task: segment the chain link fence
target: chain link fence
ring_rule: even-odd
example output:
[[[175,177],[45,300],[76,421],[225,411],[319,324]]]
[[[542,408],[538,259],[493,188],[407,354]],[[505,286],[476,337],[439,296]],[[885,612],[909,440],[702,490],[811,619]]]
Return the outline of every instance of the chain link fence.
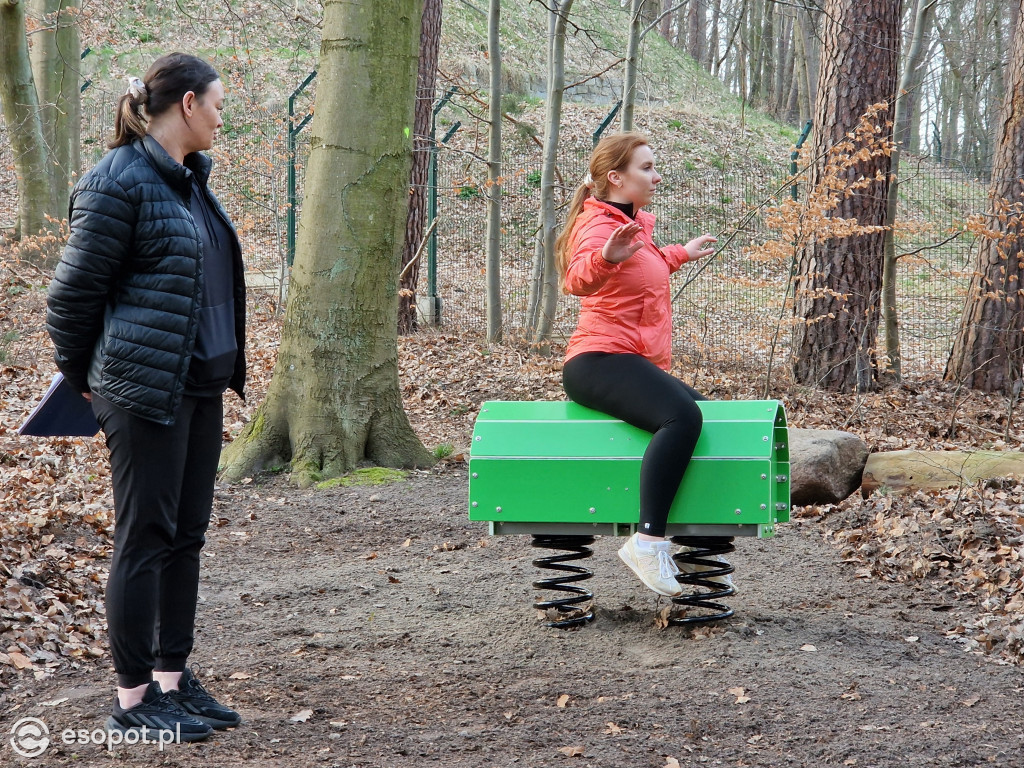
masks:
[[[689,365],[751,364],[763,368],[771,357],[786,360],[790,333],[785,305],[791,265],[753,259],[747,249],[772,236],[756,209],[774,200],[786,178],[789,158],[779,156],[777,168],[754,164],[735,170],[719,158],[703,169],[668,158],[658,162],[664,180],[651,210],[659,217],[655,237],[663,242],[683,242],[704,231],[718,235],[721,251],[709,261],[685,266],[674,278],[677,355]],[[900,194],[903,224],[897,232],[898,272],[898,291],[904,366],[906,373],[942,369],[958,322],[973,264],[975,240],[962,226],[969,215],[987,210],[987,185],[965,174],[923,158],[903,159]],[[283,299],[288,249],[287,229],[289,148],[286,116],[251,103],[227,111],[225,128],[214,152],[216,165],[211,183],[239,229],[252,288],[265,291],[268,299]],[[439,326],[454,333],[481,336],[486,330],[484,165],[457,148],[441,147],[438,166],[437,289],[442,305]],[[519,140],[504,153],[501,252],[501,289],[504,330],[507,337],[525,337],[539,201],[540,148]],[[113,129],[114,106],[120,93],[95,86],[85,92],[82,163],[88,169],[101,157]],[[559,166],[560,198],[567,198],[584,174],[591,146],[571,143],[562,148]],[[579,300],[562,296],[554,319],[555,341],[567,340],[574,326]],[[308,154],[308,129],[296,137],[296,205],[301,208],[303,167]],[[0,164],[14,179],[10,143],[0,126]],[[296,107],[297,120],[311,108],[312,93],[306,93]],[[15,193],[10,182],[1,190],[6,198]]]

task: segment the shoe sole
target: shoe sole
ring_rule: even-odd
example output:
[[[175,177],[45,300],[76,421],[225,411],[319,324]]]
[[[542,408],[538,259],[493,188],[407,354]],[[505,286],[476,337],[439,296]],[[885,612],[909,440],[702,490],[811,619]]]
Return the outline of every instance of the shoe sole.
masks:
[[[165,744],[188,743],[199,741],[206,739],[213,733],[212,729],[202,733],[191,733],[187,732],[179,733],[174,730],[168,730],[153,728],[147,726],[148,730],[156,734],[167,732],[176,737],[180,737],[180,741],[173,737],[171,741],[166,741],[160,742]],[[122,734],[132,731],[142,734],[142,726],[126,726],[118,722],[111,714],[105,723],[105,727],[108,732],[118,732]],[[148,737],[151,743],[160,741],[159,734],[154,737]]]
[[[618,556],[626,566],[630,568],[646,587],[657,594],[667,597],[677,597],[683,594],[681,586],[678,592],[671,593],[665,592],[652,586],[644,579],[642,574],[630,561],[620,548],[618,552]]]

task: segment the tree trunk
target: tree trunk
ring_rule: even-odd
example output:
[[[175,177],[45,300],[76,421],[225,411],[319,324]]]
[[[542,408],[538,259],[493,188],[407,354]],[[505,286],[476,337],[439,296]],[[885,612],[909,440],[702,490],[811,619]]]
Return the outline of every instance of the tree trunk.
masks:
[[[720,67],[719,58],[719,49],[718,42],[722,0],[713,0],[714,4],[712,10],[711,17],[710,30],[708,38],[708,44],[705,49],[705,57],[703,64],[706,70],[713,73],[717,76]]]
[[[625,64],[622,105],[620,116],[620,130],[624,132],[633,130],[633,119],[636,91],[637,65],[638,51],[642,26],[642,20],[640,10],[645,0],[631,0],[630,23]]]
[[[877,335],[883,258],[882,231],[812,242],[799,253],[793,340],[793,371],[796,381],[839,391],[863,391],[871,385],[874,371],[873,352]],[[829,149],[846,139],[872,104],[890,101],[895,92],[900,40],[900,0],[827,0],[822,31],[822,62],[814,120],[815,130],[811,158],[824,158]],[[885,222],[889,164],[888,154],[880,153],[852,165],[839,180],[840,188],[855,184],[861,176],[869,180],[882,177],[865,187],[840,197],[833,216],[856,221],[862,227],[881,227]],[[822,182],[825,166],[820,159],[812,165],[810,183],[813,188]],[[883,125],[891,116],[891,106],[878,114]]]
[[[290,464],[293,479],[302,485],[346,473],[365,460],[384,466],[429,466],[433,460],[413,432],[403,408],[397,370],[397,271],[408,207],[408,187],[422,0],[344,2],[327,0],[324,4],[319,76],[303,205],[288,304],[277,362],[267,397],[243,432],[224,452],[225,477],[234,481],[273,465]]]
[[[675,4],[675,0],[662,0],[661,7],[661,20],[659,24],[659,32],[664,39],[671,43],[674,41],[674,32],[673,25],[675,14],[671,12],[671,8]]]
[[[410,265],[420,248],[423,234],[426,229],[428,178],[432,147],[430,142],[437,75],[437,67],[442,18],[442,0],[423,0],[423,11],[420,38],[420,51],[413,130],[413,153],[406,232],[401,261],[398,326],[398,334],[408,334],[417,330],[416,295],[419,273],[419,260]]]
[[[777,20],[779,27],[779,33],[777,37],[775,60],[776,58],[775,79],[771,100],[773,114],[779,118],[786,119],[785,112],[790,91],[788,86],[792,79],[792,57],[791,44],[793,32],[792,27],[792,17],[786,12],[781,11]]]
[[[70,14],[64,9],[78,4],[64,0],[30,0],[29,11],[39,27],[32,37],[30,56],[42,123],[43,135],[49,154],[48,175],[53,203],[52,215],[59,217],[66,215],[70,191],[72,146],[80,141],[80,126],[72,123],[75,110],[74,100],[78,94],[79,45],[77,27],[73,10]]]
[[[488,49],[490,74],[487,181],[486,264],[487,312],[487,341],[492,344],[502,340],[501,278],[501,194],[500,177],[501,171],[502,99],[500,30],[500,0],[491,0],[488,19]],[[549,81],[549,103],[553,96],[553,86]]]
[[[706,9],[704,0],[689,0],[687,25],[688,33],[688,52],[695,62],[702,63],[706,58],[705,50],[707,43],[706,34]]]
[[[817,85],[820,74],[822,46],[816,45],[819,38],[818,32],[820,11],[811,3],[806,2],[797,13],[797,19],[803,54],[803,66],[801,75],[804,79],[801,84],[802,90],[806,95],[806,100],[801,99],[801,123],[811,118],[817,99]]]
[[[47,228],[47,214],[55,212],[48,178],[49,158],[45,141],[37,94],[33,78],[26,35],[25,4],[17,0],[0,0],[0,95],[5,123],[9,133],[17,178],[18,206],[15,234],[18,238],[32,236]]]
[[[922,79],[921,70],[927,50],[925,40],[929,36],[932,22],[938,0],[916,0],[915,13],[909,38],[911,42],[901,80],[894,122],[894,140],[901,150],[914,152],[915,148],[910,144],[913,131],[911,126],[916,119],[916,111],[918,100],[918,93]]]
[[[556,6],[550,30],[548,72],[549,76],[549,92],[546,112],[541,182],[541,197],[538,218],[538,245],[534,257],[542,260],[541,279],[536,282],[538,295],[530,327],[539,352],[547,355],[559,295],[558,274],[555,257],[556,226],[555,177],[561,122],[562,97],[565,83],[564,70],[564,50],[567,21],[574,0],[561,0]]]
[[[1020,288],[1024,275],[1024,230],[1019,209],[1012,215],[1005,215],[1007,205],[1020,205],[1024,189],[1024,28],[1024,0],[1019,0],[1018,15],[1006,71],[1006,92],[997,132],[997,143],[990,190],[991,218],[987,225],[994,235],[981,238],[976,264],[960,326],[946,369],[945,378],[987,392],[1014,393],[1014,385],[1019,388],[1024,364],[1024,291]]]
[[[914,63],[920,61],[924,47],[924,36],[928,20],[937,0],[917,0],[910,36],[911,44],[906,63],[897,92],[894,110],[894,146],[891,156],[891,180],[888,192],[885,224],[886,228],[883,234],[884,259],[882,285],[882,312],[885,331],[886,353],[892,374],[896,381],[902,380],[902,369],[896,287],[897,262],[893,227],[897,214],[900,165],[900,158],[909,129],[910,118],[908,114],[910,92],[916,88],[918,74]]]

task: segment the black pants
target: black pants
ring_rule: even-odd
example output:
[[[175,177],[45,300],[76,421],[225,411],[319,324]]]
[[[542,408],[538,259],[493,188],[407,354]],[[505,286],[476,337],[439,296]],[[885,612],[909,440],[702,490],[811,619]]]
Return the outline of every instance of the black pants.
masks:
[[[563,371],[563,387],[573,401],[612,416],[653,434],[641,464],[639,531],[654,536],[664,536],[669,512],[701,431],[702,415],[695,401],[707,399],[690,387],[641,356],[633,354],[591,352],[578,355],[566,362]]]
[[[94,394],[93,409],[109,448],[115,511],[114,550],[106,592],[106,612],[111,650],[119,686],[129,688],[150,682],[153,671],[182,671],[192,650],[199,577],[200,554],[210,517],[216,472],[222,443],[222,397],[184,397],[173,426],[164,426],[133,415]]]

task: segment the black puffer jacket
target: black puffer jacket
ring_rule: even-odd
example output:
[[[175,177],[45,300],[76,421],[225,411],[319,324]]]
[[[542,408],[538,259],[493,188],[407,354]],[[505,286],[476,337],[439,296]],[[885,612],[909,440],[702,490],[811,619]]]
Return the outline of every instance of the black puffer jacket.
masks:
[[[93,391],[118,406],[149,420],[171,425],[181,400],[195,342],[203,285],[201,236],[190,213],[191,181],[193,174],[232,234],[235,322],[238,353],[230,387],[243,397],[245,370],[244,350],[245,304],[244,270],[239,242],[227,216],[206,185],[212,163],[204,154],[192,153],[181,166],[150,136],[111,151],[75,186],[70,205],[70,236],[47,296],[47,328],[55,346],[57,367],[78,391]]]

